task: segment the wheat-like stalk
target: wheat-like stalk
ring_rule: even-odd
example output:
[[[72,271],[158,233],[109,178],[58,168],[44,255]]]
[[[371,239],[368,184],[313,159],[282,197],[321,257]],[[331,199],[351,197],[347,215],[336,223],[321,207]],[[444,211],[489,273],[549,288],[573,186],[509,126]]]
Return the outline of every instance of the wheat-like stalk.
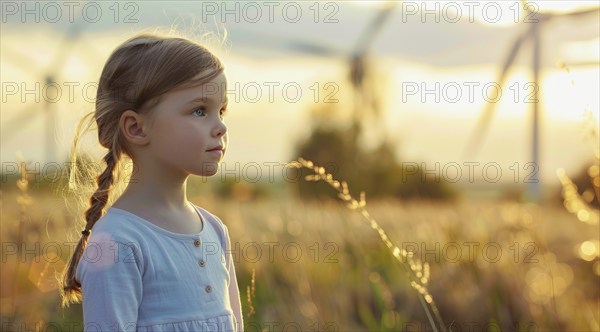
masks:
[[[562,195],[564,199],[564,203],[565,207],[570,213],[575,214],[580,221],[596,226],[599,222],[600,216],[597,210],[590,205],[591,199],[586,201],[578,192],[577,187],[566,174],[566,172],[563,168],[559,168],[556,172],[562,186]],[[585,110],[585,114],[586,118],[583,124],[585,128],[583,130],[586,134],[585,139],[589,139],[592,145],[594,159],[594,163],[588,168],[587,172],[591,182],[593,190],[593,194],[598,202],[600,202],[600,147],[599,143],[600,135],[599,130],[597,125],[598,121],[591,112],[588,105]],[[571,86],[575,87],[575,80],[572,78],[570,68],[560,61],[557,66],[565,71],[570,77]]]
[[[589,109],[589,104],[585,109],[584,134],[585,132],[584,140],[588,140],[591,142],[594,159],[594,163],[588,167],[587,171],[593,190],[587,197],[590,199],[585,199],[588,191],[584,192],[583,196],[579,194],[577,187],[562,168],[557,169],[556,173],[560,181],[562,188],[563,203],[567,211],[575,215],[579,221],[583,222],[596,227],[600,222],[600,214],[596,208],[591,204],[595,195],[596,200],[600,203],[600,146],[599,142],[600,136],[598,125],[598,121]],[[566,71],[568,75],[571,75],[570,69],[562,62],[558,66]],[[571,85],[575,88],[575,81],[571,76]],[[590,241],[586,241],[579,244],[581,246]],[[596,259],[598,258],[596,253]]]
[[[255,314],[254,305],[253,307],[252,299],[255,295],[255,269],[252,269],[251,286],[247,286],[247,297],[249,309],[247,316],[250,317]]]
[[[29,184],[28,178],[33,174],[27,172],[27,164],[20,150],[17,153],[17,159],[19,162],[19,169],[20,177],[16,182],[19,192],[16,201],[20,208],[19,226],[17,238],[18,250],[19,256],[24,243],[25,222],[26,223],[28,207],[33,203],[32,197],[28,194]],[[17,317],[17,309],[16,305],[17,299],[17,289],[21,259],[18,257],[16,264],[14,278],[14,287],[12,295],[13,323],[15,322]]]
[[[445,326],[438,309],[432,296],[427,289],[430,273],[429,264],[426,262],[422,263],[413,258],[414,254],[398,247],[392,241],[374,218],[371,217],[366,207],[366,196],[364,191],[361,191],[359,200],[355,199],[350,193],[347,182],[334,179],[332,174],[326,172],[324,168],[315,164],[311,161],[300,158],[285,165],[286,167],[293,168],[305,168],[315,172],[305,176],[304,180],[314,182],[323,181],[338,191],[338,198],[345,202],[349,209],[358,211],[373,230],[377,232],[380,238],[403,268],[410,281],[410,285],[420,294],[419,299],[428,317],[430,323],[434,331],[438,331],[436,325],[433,321],[432,314],[437,321],[441,330],[445,332]]]
[[[559,168],[556,173],[562,185],[562,193],[565,208],[571,213],[577,216],[578,220],[593,225],[598,225],[600,216],[596,208],[587,203],[578,192],[577,186],[572,181],[566,173],[564,169]],[[596,184],[600,181],[599,171],[597,165],[591,165],[588,170],[588,174],[595,188],[597,188]],[[600,200],[597,194],[596,198]]]

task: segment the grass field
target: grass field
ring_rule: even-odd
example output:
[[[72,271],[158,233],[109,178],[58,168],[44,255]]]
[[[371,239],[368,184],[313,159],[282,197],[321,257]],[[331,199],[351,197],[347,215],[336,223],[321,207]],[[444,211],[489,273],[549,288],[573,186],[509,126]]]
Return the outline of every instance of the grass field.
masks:
[[[365,208],[398,247],[414,252],[413,260],[427,262],[429,266],[427,287],[447,328],[453,331],[593,331],[599,329],[599,299],[598,226],[581,222],[562,206],[525,204],[510,202],[462,199],[452,203],[437,203],[422,201],[403,202],[392,200],[369,201]],[[340,201],[303,202],[286,195],[260,200],[224,201],[209,193],[190,197],[191,201],[218,215],[228,226],[231,234],[247,331],[264,331],[428,331],[432,329],[415,289],[411,286],[403,267],[359,213],[349,209]],[[2,190],[2,266],[1,299],[2,330],[63,331],[80,330],[83,325],[80,305],[60,309],[56,278],[76,241],[77,229],[72,227],[72,214],[63,199],[48,192],[29,189],[31,204],[21,213],[23,199],[19,190]]]

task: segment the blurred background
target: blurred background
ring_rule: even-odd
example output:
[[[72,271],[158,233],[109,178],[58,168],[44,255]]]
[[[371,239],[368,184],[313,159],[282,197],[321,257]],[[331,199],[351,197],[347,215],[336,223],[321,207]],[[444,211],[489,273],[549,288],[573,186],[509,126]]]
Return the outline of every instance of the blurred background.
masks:
[[[599,160],[600,10],[596,1],[499,1],[453,2],[436,1],[168,2],[7,2],[2,3],[0,79],[2,83],[1,130],[2,189],[1,194],[2,278],[1,303],[2,330],[44,330],[82,326],[80,305],[61,310],[55,277],[61,271],[78,236],[82,207],[76,207],[77,193],[65,192],[70,148],[80,117],[93,110],[97,79],[108,56],[121,42],[140,32],[179,33],[210,47],[226,65],[230,105],[226,119],[230,142],[219,172],[211,178],[191,177],[188,184],[189,199],[221,217],[238,246],[238,278],[248,330],[327,330],[342,331],[455,330],[600,330]],[[303,180],[313,169],[290,169],[284,165],[299,158],[310,160],[349,186],[349,194],[360,202],[360,192],[366,193],[367,203],[356,206],[329,183]],[[88,133],[81,149],[103,169],[95,131]],[[413,253],[406,265],[373,228],[373,219],[397,247]],[[279,243],[269,257],[269,242]]]

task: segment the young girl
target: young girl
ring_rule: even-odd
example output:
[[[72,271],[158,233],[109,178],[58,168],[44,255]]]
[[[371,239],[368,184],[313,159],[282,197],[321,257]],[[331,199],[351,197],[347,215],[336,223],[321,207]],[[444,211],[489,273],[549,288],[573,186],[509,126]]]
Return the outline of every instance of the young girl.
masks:
[[[227,147],[227,129],[223,121],[223,114],[227,107],[225,78],[222,65],[218,58],[202,46],[187,39],[143,34],[127,40],[112,53],[103,69],[99,82],[94,114],[100,144],[109,150],[103,158],[107,167],[97,178],[98,187],[90,199],[90,205],[85,214],[86,225],[63,277],[62,298],[63,306],[82,301],[85,331],[242,331],[243,324],[239,292],[230,247],[228,230],[218,217],[188,201],[186,195],[186,181],[190,174],[205,176],[214,175]],[[132,159],[133,170],[125,191],[103,215],[123,154]]]

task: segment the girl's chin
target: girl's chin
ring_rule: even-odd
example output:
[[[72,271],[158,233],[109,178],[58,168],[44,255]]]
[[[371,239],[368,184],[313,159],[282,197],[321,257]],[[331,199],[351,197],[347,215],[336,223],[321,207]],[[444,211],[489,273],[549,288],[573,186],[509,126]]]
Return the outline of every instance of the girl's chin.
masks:
[[[217,162],[204,162],[200,164],[200,166],[190,170],[189,172],[192,174],[200,176],[211,176],[217,173],[218,169],[219,169],[218,164]]]

